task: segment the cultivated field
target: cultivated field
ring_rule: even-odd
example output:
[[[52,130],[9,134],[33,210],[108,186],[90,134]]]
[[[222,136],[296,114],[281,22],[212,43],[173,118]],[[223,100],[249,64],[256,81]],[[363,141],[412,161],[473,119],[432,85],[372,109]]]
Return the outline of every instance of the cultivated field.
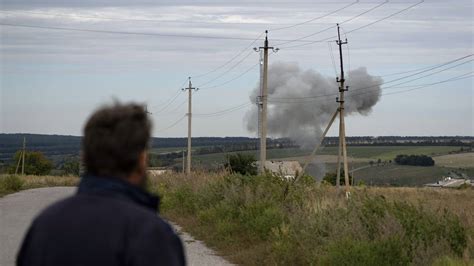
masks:
[[[455,168],[474,168],[474,152],[469,152],[471,153],[466,153],[452,154],[440,156],[434,158],[436,165]]]

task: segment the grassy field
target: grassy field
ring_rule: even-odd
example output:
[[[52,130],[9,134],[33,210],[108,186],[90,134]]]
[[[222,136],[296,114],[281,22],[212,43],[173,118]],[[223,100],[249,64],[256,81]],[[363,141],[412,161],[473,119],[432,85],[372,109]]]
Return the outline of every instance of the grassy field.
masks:
[[[380,166],[369,167],[353,172],[356,178],[356,182],[362,181],[366,184],[376,185],[415,186],[421,186],[427,183],[439,181],[453,170],[466,174],[470,176],[474,175],[474,162],[469,160],[473,157],[467,153],[459,154],[450,154],[450,153],[459,151],[460,147],[450,146],[349,146],[348,150],[350,169],[355,169],[361,167],[368,166],[370,161],[377,162],[379,158],[383,162],[387,162],[399,154],[410,154],[434,156],[436,162],[441,164],[433,167],[403,166],[392,163],[379,164]],[[316,157],[317,164],[308,166],[308,173],[321,181],[323,172],[335,172],[336,168],[335,164],[338,147],[323,147]],[[275,159],[286,160],[296,160],[302,163],[306,161],[306,156],[312,151],[293,148],[286,149],[271,149],[267,151],[267,156],[269,160]],[[226,153],[211,154],[194,156],[193,162],[197,167],[213,165],[216,166],[225,162]],[[256,155],[256,151],[244,151],[239,153]],[[453,168],[453,166],[472,166],[469,168]]]
[[[466,153],[452,154],[440,156],[434,158],[435,160],[436,165],[438,165],[455,168],[474,168],[474,152],[469,152],[471,153]]]
[[[425,155],[434,156],[445,155],[451,152],[458,151],[461,147],[449,146],[348,146],[348,154],[350,157],[376,160],[380,159],[383,160],[393,160],[397,154],[402,154]],[[306,156],[311,153],[311,150],[300,149],[296,148],[286,148],[284,149],[273,149],[267,150],[267,155],[268,159],[277,159]],[[214,153],[216,154],[199,155],[195,156],[194,160],[203,164],[221,163],[225,161],[225,157],[227,153]],[[324,147],[317,153],[321,155],[337,155],[338,147]],[[257,151],[242,151],[241,153],[257,155]]]
[[[205,242],[233,262],[242,265],[466,265],[473,264],[474,244],[474,194],[472,189],[454,190],[419,188],[394,188],[354,187],[349,201],[331,186],[319,186],[309,179],[304,179],[293,185],[272,176],[256,177],[234,176],[226,174],[202,174],[194,174],[192,180],[180,175],[167,175],[154,178],[150,184],[150,188],[162,195],[162,214],[181,225],[184,229]]]
[[[180,225],[197,238],[204,241],[234,263],[245,265],[452,265],[472,265],[474,249],[474,189],[457,190],[451,189],[356,187],[352,188],[350,200],[346,200],[343,194],[338,194],[334,187],[316,184],[313,180],[304,178],[293,184],[271,176],[250,177],[230,175],[223,173],[195,173],[191,179],[179,174],[168,174],[152,177],[147,189],[162,196],[162,215]],[[37,176],[13,176],[2,175],[0,179],[0,196],[24,189],[51,186],[74,186],[79,182],[79,177]]]
[[[447,176],[450,171],[449,169],[442,167],[435,166],[431,167],[413,166],[391,164],[383,166],[376,166],[365,168],[353,173],[357,182],[363,181],[366,185],[383,186],[391,185],[400,186],[421,186],[428,183],[432,183],[441,180],[442,176]]]

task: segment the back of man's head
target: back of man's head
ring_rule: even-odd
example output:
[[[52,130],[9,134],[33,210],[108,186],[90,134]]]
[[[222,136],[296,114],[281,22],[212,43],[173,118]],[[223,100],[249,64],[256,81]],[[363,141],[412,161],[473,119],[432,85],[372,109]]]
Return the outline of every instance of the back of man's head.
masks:
[[[89,119],[84,128],[84,136],[82,145],[83,157],[87,173],[98,176],[126,178],[137,170],[142,153],[146,151],[149,141],[151,133],[151,122],[144,107],[137,104],[124,104],[117,103],[98,109]]]

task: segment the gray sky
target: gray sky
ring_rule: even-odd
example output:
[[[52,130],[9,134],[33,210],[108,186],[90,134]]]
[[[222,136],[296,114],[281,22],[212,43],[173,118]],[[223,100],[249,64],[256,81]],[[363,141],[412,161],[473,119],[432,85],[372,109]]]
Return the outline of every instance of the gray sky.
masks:
[[[335,28],[320,32],[338,22],[349,21],[341,25],[350,44],[344,50],[346,71],[365,66],[369,74],[382,77],[385,82],[415,73],[393,74],[410,70],[428,68],[473,53],[473,2],[469,0],[451,2],[426,0],[421,4],[380,22],[369,24],[415,4],[417,0],[391,1],[381,5],[382,1],[360,1],[350,6],[351,0],[337,1],[161,1],[106,1],[102,0],[64,1],[3,0],[0,7],[0,56],[0,133],[18,132],[80,135],[83,124],[89,114],[100,105],[117,99],[123,101],[136,101],[147,104],[153,115],[156,136],[164,137],[185,136],[186,93],[179,91],[188,76],[194,76],[193,84],[201,89],[193,95],[193,131],[195,136],[254,136],[246,130],[244,118],[250,107],[250,96],[259,79],[259,69],[251,67],[258,63],[259,55],[250,48],[262,45],[262,37],[253,42],[265,29],[269,29],[270,44],[282,49],[270,57],[269,61],[296,62],[301,69],[312,69],[334,79],[335,75],[327,40],[310,44],[307,42],[328,39],[336,34]],[[381,99],[367,116],[355,115],[347,117],[347,135],[474,135],[472,56],[445,67],[458,66],[384,91]],[[454,77],[465,78],[403,93],[392,93],[415,88],[402,86],[434,83],[447,80]],[[220,116],[198,116],[229,109]],[[302,41],[283,44],[286,40],[293,40],[313,34]],[[443,69],[437,69],[406,79],[413,79]],[[332,42],[333,53],[337,56],[337,46]],[[198,76],[221,67],[206,76]],[[334,128],[329,133],[334,136],[338,129]],[[69,29],[93,30],[89,31],[74,31]],[[15,27],[10,25],[22,25],[27,27]],[[369,26],[350,32],[365,25]],[[290,48],[302,44],[308,45]]]

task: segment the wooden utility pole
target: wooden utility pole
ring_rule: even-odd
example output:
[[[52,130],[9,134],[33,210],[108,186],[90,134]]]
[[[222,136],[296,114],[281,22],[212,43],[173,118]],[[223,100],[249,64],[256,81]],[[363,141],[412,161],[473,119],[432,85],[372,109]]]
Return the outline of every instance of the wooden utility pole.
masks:
[[[339,111],[339,148],[337,164],[337,170],[336,185],[340,184],[339,183],[340,174],[341,149],[342,149],[342,155],[344,171],[345,183],[345,187],[346,195],[348,195],[350,186],[349,181],[349,174],[347,157],[347,153],[345,135],[344,107],[344,93],[349,89],[343,84],[345,83],[343,63],[342,46],[343,44],[347,44],[347,39],[343,42],[341,41],[340,34],[340,28],[338,23],[337,25],[338,35],[338,39],[336,42],[339,47],[340,69],[340,78],[337,78],[337,82],[341,83],[340,84],[339,89],[339,96],[336,101],[339,103],[338,113]]]
[[[191,78],[190,76],[189,79],[188,88],[184,88],[181,90],[185,91],[188,90],[188,111],[187,115],[188,117],[188,132],[187,151],[186,172],[187,176],[190,177],[191,171],[191,139],[192,133],[191,135],[192,121],[192,90],[198,90],[198,88],[196,88],[192,87]]]
[[[22,175],[24,175],[25,171],[24,172],[25,168],[25,161],[26,145],[26,137],[24,137],[23,142],[22,158]]]
[[[267,127],[267,113],[268,91],[267,83],[268,77],[268,50],[271,49],[275,52],[279,50],[277,49],[279,48],[269,47],[268,36],[268,30],[266,30],[265,33],[264,47],[254,48],[255,51],[259,51],[263,49],[263,73],[261,89],[261,93],[259,97],[261,103],[260,106],[260,111],[259,113],[260,117],[259,121],[261,125],[260,128],[261,132],[260,137],[260,154],[259,173],[262,174],[265,172],[266,152]]]
[[[23,142],[23,146],[21,151],[20,152],[20,153],[17,165],[15,172],[15,175],[17,175],[19,170],[20,163],[22,163],[22,167],[21,174],[24,175],[25,160],[26,144],[26,139],[24,136]]]
[[[336,82],[340,83],[339,90],[339,97],[336,98],[336,102],[339,103],[339,106],[334,114],[331,119],[327,127],[323,133],[321,140],[314,149],[312,153],[308,156],[306,161],[303,167],[302,172],[299,176],[304,175],[307,165],[311,162],[317,151],[321,145],[329,129],[333,123],[338,114],[339,116],[339,146],[337,163],[336,186],[339,192],[340,184],[341,167],[340,169],[341,160],[342,158],[343,163],[345,182],[345,188],[347,198],[349,195],[349,188],[351,184],[349,182],[349,174],[347,156],[347,150],[345,136],[344,106],[344,92],[348,90],[348,86],[345,86],[345,82],[343,64],[342,49],[342,45],[347,43],[347,39],[343,42],[341,41],[340,36],[340,31],[339,24],[337,24],[338,35],[338,39],[336,42],[339,47],[340,62],[340,66],[341,76],[336,78]]]
[[[183,149],[182,154],[182,172],[185,173],[185,152]]]

